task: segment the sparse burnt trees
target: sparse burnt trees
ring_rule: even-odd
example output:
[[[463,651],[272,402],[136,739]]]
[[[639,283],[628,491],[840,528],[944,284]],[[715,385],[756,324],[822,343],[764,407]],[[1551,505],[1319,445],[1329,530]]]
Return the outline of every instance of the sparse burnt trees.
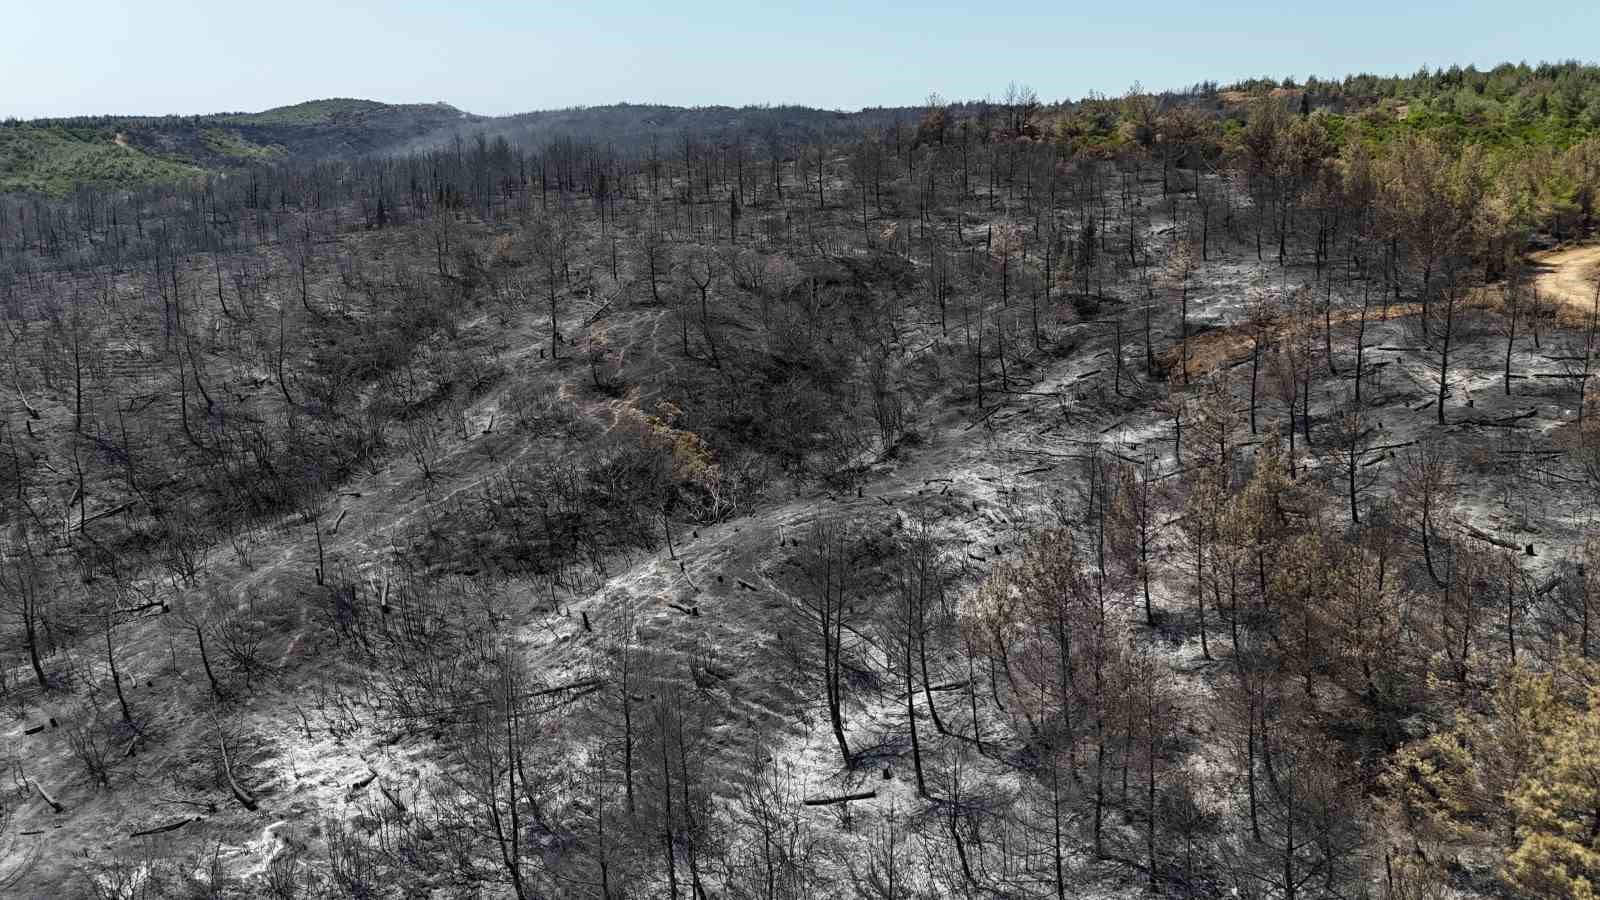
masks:
[[[798,900],[812,895],[812,891],[826,883],[815,858],[825,849],[819,827],[803,813],[800,787],[793,772],[768,759],[766,748],[758,748],[757,758],[751,763],[750,772],[739,782],[733,821],[743,829],[744,847],[735,847],[730,859],[732,895],[773,900]],[[895,865],[891,863],[886,879],[889,885],[897,884]],[[901,897],[905,894],[892,891],[885,897]]]
[[[1110,512],[1108,535],[1113,554],[1140,585],[1146,625],[1156,625],[1151,593],[1152,574],[1158,558],[1157,537],[1164,526],[1160,511],[1163,499],[1159,487],[1161,478],[1152,454],[1147,452],[1137,464],[1124,464],[1118,469],[1119,486],[1115,493]]]
[[[618,611],[605,636],[607,657],[604,720],[615,732],[612,736],[613,752],[620,763],[626,812],[631,822],[637,823],[638,807],[637,786],[642,728],[640,711],[636,709],[647,673],[647,655],[637,642],[636,617],[632,608],[625,607]]]
[[[696,247],[687,254],[681,266],[685,278],[698,296],[698,318],[702,335],[706,343],[711,365],[720,368],[721,364],[714,330],[712,325],[709,301],[709,291],[721,275],[723,264],[721,256],[704,247]]]
[[[792,607],[797,627],[803,666],[814,669],[809,675],[819,681],[831,730],[846,768],[852,768],[856,762],[845,732],[844,710],[846,703],[845,690],[849,666],[846,636],[854,634],[855,609],[848,596],[853,586],[853,534],[849,524],[820,522],[813,525],[802,544],[799,557],[800,585]]]
[[[1188,336],[1189,332],[1189,302],[1194,278],[1200,262],[1192,244],[1187,240],[1180,240],[1167,258],[1166,271],[1167,281],[1178,290],[1180,315],[1178,341],[1178,352],[1182,382],[1187,385],[1190,381]]]
[[[1247,301],[1245,324],[1251,343],[1251,363],[1249,397],[1249,421],[1251,433],[1258,434],[1257,414],[1261,367],[1263,352],[1271,343],[1272,335],[1277,323],[1278,307],[1275,294],[1263,285],[1255,285]]]
[[[935,229],[927,234],[924,242],[927,256],[926,277],[928,290],[938,308],[940,332],[944,337],[949,333],[948,304],[953,287],[955,263],[947,253]]]
[[[917,779],[917,796],[928,797],[928,780],[922,766],[922,734],[917,729],[917,669],[913,663],[919,654],[925,664],[927,655],[921,649],[928,638],[926,627],[931,589],[938,589],[938,558],[928,536],[919,534],[906,543],[896,579],[896,602],[886,636],[894,655],[893,665],[899,666],[899,680],[906,696],[906,726],[910,731],[910,760]],[[933,694],[923,676],[923,689],[934,717],[938,717],[938,710],[933,705]]]
[[[1353,386],[1352,401],[1359,406],[1362,402],[1362,389],[1367,376],[1366,357],[1367,344],[1366,342],[1372,306],[1374,282],[1366,268],[1367,259],[1358,252],[1353,259],[1355,271],[1354,278],[1360,282],[1361,299],[1355,336],[1355,367],[1353,375]]]
[[[1464,687],[1473,673],[1475,656],[1488,628],[1494,626],[1489,617],[1496,611],[1487,604],[1496,602],[1499,593],[1493,558],[1487,550],[1471,542],[1452,538],[1439,542],[1437,556],[1442,582],[1431,598],[1435,614],[1437,649],[1441,651],[1454,679]]]
[[[781,206],[783,200],[783,185],[782,174],[785,157],[785,139],[781,130],[774,126],[766,130],[762,136],[762,141],[767,157],[769,182],[776,200]]]
[[[1033,536],[1024,547],[1021,561],[998,569],[983,586],[969,619],[983,623],[991,655],[1000,655],[1011,691],[1011,701],[1028,723],[1030,739],[1041,744],[1040,776],[1050,793],[1053,850],[1059,867],[1063,824],[1064,774],[1079,782],[1079,744],[1086,740],[1093,780],[1086,788],[1092,803],[1091,831],[1095,855],[1105,855],[1105,823],[1113,758],[1129,720],[1117,714],[1118,699],[1123,693],[1122,644],[1116,639],[1118,625],[1104,579],[1093,574],[1094,564],[1081,553],[1072,532],[1053,528]]]
[[[814,183],[818,211],[825,209],[828,153],[830,149],[825,138],[819,136],[812,139],[799,155],[802,168],[802,180]]]
[[[1119,720],[1116,704],[1121,693],[1119,660],[1124,646],[1116,637],[1117,625],[1113,615],[1105,577],[1094,578],[1094,589],[1079,606],[1079,629],[1082,633],[1088,684],[1088,702],[1094,745],[1094,765],[1092,838],[1093,852],[1098,859],[1107,856],[1105,839],[1108,799],[1108,780],[1111,774],[1112,756],[1119,741],[1116,732]]]
[[[15,618],[23,647],[40,690],[48,690],[51,685],[43,666],[41,641],[53,593],[46,581],[44,565],[24,530],[20,542],[0,546],[0,591],[6,610]]]
[[[1296,471],[1296,425],[1303,424],[1302,430],[1309,436],[1310,430],[1309,393],[1311,360],[1310,356],[1311,336],[1314,326],[1307,314],[1309,310],[1302,297],[1296,299],[1279,330],[1279,339],[1269,363],[1274,391],[1285,407],[1289,442],[1287,460],[1288,471],[1292,476]]]
[[[1014,638],[1031,631],[1035,642],[1021,667],[1029,687],[1020,692],[1016,702],[1032,707],[1053,742],[1055,751],[1073,760],[1074,777],[1078,726],[1075,717],[1079,704],[1078,669],[1082,663],[1079,637],[1085,608],[1090,605],[1094,590],[1086,570],[1086,563],[1071,532],[1048,529],[1027,541],[1020,562],[1000,579],[999,586],[1014,594],[1019,621]]]
[[[1509,267],[1501,286],[1502,310],[1501,328],[1506,340],[1503,369],[1503,385],[1504,395],[1509,397],[1512,393],[1512,363],[1519,321],[1524,308],[1524,301],[1532,289],[1526,268],[1519,261]]]
[[[1003,111],[1007,136],[1013,139],[1021,138],[1027,135],[1032,126],[1032,119],[1040,106],[1037,94],[1030,86],[1009,82],[1003,97]]]
[[[1365,704],[1381,729],[1398,728],[1397,719],[1411,711],[1410,698],[1418,692],[1419,685],[1413,665],[1416,656],[1402,639],[1408,626],[1397,579],[1392,576],[1383,530],[1390,526],[1376,513],[1365,527],[1365,541],[1346,543],[1333,548],[1332,601],[1325,612],[1335,649],[1329,678]]]
[[[207,633],[213,628],[220,599],[203,595],[195,595],[187,599],[177,607],[172,619],[175,629],[185,632],[194,639],[197,652],[213,699],[222,699],[228,695],[218,678],[213,663],[213,653],[207,643]]]
[[[1240,889],[1291,900],[1299,898],[1341,896],[1364,880],[1360,857],[1366,839],[1357,812],[1357,793],[1350,783],[1351,764],[1341,758],[1340,748],[1306,728],[1276,701],[1269,699],[1261,741],[1262,801],[1259,806],[1262,840],[1246,847],[1247,856],[1236,875]]]
[[[1464,256],[1452,255],[1440,261],[1432,282],[1438,294],[1433,303],[1424,302],[1421,314],[1413,320],[1415,337],[1431,350],[1430,366],[1436,373],[1435,413],[1438,425],[1447,424],[1446,402],[1450,394],[1452,354],[1477,326],[1473,311],[1467,308],[1467,299],[1474,286],[1473,272]]]
[[[519,661],[504,649],[491,663],[469,707],[474,715],[462,730],[458,750],[462,771],[455,784],[476,810],[475,828],[491,842],[502,870],[501,881],[509,884],[518,900],[538,895],[528,861],[523,858],[530,835],[524,816],[538,811],[530,808],[530,792],[524,756],[537,727],[528,704],[529,683]]]
[[[1370,470],[1367,455],[1379,430],[1358,400],[1352,398],[1336,416],[1334,423],[1335,456],[1343,472],[1350,515],[1353,524],[1361,524],[1360,495],[1375,483],[1376,478]]]
[[[1600,641],[1600,536],[1588,536],[1582,546],[1558,572],[1559,578],[1550,588],[1548,602],[1542,613],[1548,619],[1547,629],[1550,642],[1586,660],[1597,654],[1596,643]]]
[[[1340,598],[1335,574],[1340,546],[1324,536],[1323,529],[1314,524],[1311,528],[1288,539],[1268,582],[1274,601],[1274,628],[1272,632],[1285,676],[1298,676],[1302,683],[1303,693],[1310,703],[1315,696],[1316,678],[1330,670],[1335,645],[1341,636],[1335,633],[1328,615]]]
[[[315,243],[316,238],[312,216],[303,213],[297,226],[290,231],[286,244],[290,261],[294,271],[301,305],[307,314],[315,316],[316,312],[311,305],[311,293],[310,280],[316,262]],[[446,276],[444,257],[448,252],[448,236],[447,232],[435,238],[443,243],[436,247],[441,278]]]
[[[1207,613],[1207,567],[1217,565],[1212,555],[1218,544],[1218,529],[1225,506],[1225,487],[1208,474],[1197,479],[1185,502],[1184,513],[1178,523],[1184,538],[1182,549],[1187,557],[1184,561],[1192,573],[1193,597],[1196,606],[1198,634],[1203,658],[1212,660]]]
[[[111,679],[114,693],[117,699],[122,720],[131,729],[137,733],[140,729],[131,710],[124,690],[121,670],[118,665],[116,652],[115,629],[115,620],[116,608],[108,604],[104,617],[104,633],[107,669]]]
[[[571,246],[570,230],[564,213],[559,210],[541,217],[530,228],[529,236],[531,247],[546,294],[549,328],[549,351],[552,361],[558,358],[561,339],[558,323],[558,292],[566,282]]]
[[[1158,888],[1160,877],[1161,817],[1158,805],[1161,783],[1166,774],[1164,755],[1180,722],[1175,701],[1176,692],[1165,663],[1150,650],[1142,647],[1128,652],[1126,678],[1130,704],[1124,712],[1130,737],[1138,740],[1137,754],[1142,771],[1145,829],[1145,859],[1149,888],[1154,893]]]
[[[1429,575],[1436,585],[1444,586],[1435,557],[1441,541],[1441,533],[1447,536],[1453,520],[1457,496],[1456,470],[1446,445],[1439,438],[1425,438],[1400,456],[1399,498],[1401,510],[1420,546]]]
[[[649,788],[651,815],[648,827],[660,840],[666,878],[672,898],[685,894],[692,900],[706,900],[710,895],[706,884],[712,872],[721,869],[716,814],[709,792],[704,763],[706,734],[704,710],[679,678],[660,677],[649,682],[649,702],[646,708],[644,784]],[[681,882],[688,881],[686,892]]]
[[[1230,188],[1220,177],[1218,162],[1221,152],[1214,125],[1206,121],[1196,132],[1191,142],[1191,156],[1196,167],[1191,186],[1191,195],[1194,216],[1199,222],[1199,256],[1201,261],[1209,260],[1211,227],[1219,205],[1226,202],[1226,193]]]
[[[873,245],[869,216],[869,199],[881,213],[881,197],[883,162],[883,148],[877,136],[867,135],[857,141],[850,155],[848,173],[854,186],[859,203],[858,212],[864,244],[870,250]]]

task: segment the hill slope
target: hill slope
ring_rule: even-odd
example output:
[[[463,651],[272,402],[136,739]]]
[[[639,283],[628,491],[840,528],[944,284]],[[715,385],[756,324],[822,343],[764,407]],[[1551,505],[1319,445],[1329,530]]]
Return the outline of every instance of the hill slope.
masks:
[[[1529,689],[1535,676],[1590,687],[1600,565],[1592,511],[1600,488],[1593,280],[1597,143],[1481,158],[1408,112],[1347,129],[1336,90],[1246,85],[1234,110],[1207,110],[1205,95],[931,110],[914,134],[865,129],[911,112],[615,106],[470,122],[464,131],[563,140],[251,168],[250,177],[53,201],[0,197],[0,696],[12,785],[0,789],[0,896],[77,896],[1044,897],[1580,896],[1532,882],[1545,870],[1501,865],[1590,830],[1594,805],[1543,803],[1579,792],[1600,714],[1589,690]],[[292,132],[310,160],[391,111],[363,101],[322,101],[251,115],[205,117],[242,155]],[[1518,741],[1530,776],[1495,794],[1501,734]],[[152,146],[118,130],[111,150]],[[1539,715],[1499,711],[1526,697]]]
[[[0,123],[0,192],[34,192],[61,196],[81,183],[129,187],[260,161],[345,158],[383,152],[453,124],[477,119],[446,104],[387,104],[369,100],[333,99],[307,102],[256,113],[231,113],[197,116],[139,117],[102,116]]]

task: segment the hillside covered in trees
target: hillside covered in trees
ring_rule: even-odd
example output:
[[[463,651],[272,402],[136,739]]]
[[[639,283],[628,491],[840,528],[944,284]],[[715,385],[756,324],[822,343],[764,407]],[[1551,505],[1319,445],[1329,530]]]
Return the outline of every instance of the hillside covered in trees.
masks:
[[[102,188],[126,188],[198,178],[207,173],[231,170],[254,163],[342,159],[383,152],[474,118],[445,104],[394,105],[362,100],[335,99],[308,102],[261,112],[187,116],[135,117],[107,116],[0,122],[0,192],[31,193],[60,196],[86,184]]]
[[[0,892],[10,896],[781,898],[1083,897],[1308,898],[1590,897],[1600,872],[1600,536],[1600,407],[1587,385],[1600,367],[1600,69],[1565,63],[1324,81],[1263,80],[1051,103],[1016,85],[996,99],[853,112],[620,105],[483,120],[448,108],[324,101],[252,115],[0,125],[0,293],[0,723],[10,780],[0,787]]]

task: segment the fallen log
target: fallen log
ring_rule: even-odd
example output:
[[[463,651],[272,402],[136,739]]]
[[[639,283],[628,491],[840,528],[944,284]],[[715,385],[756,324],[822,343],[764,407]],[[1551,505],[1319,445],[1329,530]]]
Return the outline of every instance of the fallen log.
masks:
[[[362,790],[371,784],[378,776],[376,771],[369,768],[369,773],[352,784],[350,790],[353,793]]]
[[[977,419],[973,421],[963,428],[963,432],[971,430],[979,425],[984,423],[993,416],[1006,407],[1003,401],[989,410]]]
[[[231,766],[231,762],[220,727],[213,717],[213,722],[217,732],[218,740],[226,778],[231,792],[236,800],[248,811],[255,811],[259,808],[256,798],[239,784],[235,777]]]
[[[58,814],[64,812],[64,806],[45,790],[42,785],[35,781],[32,784],[40,798],[50,806],[53,812]]]
[[[105,518],[119,514],[133,505],[131,500],[117,505],[84,518],[78,523],[77,530],[82,531],[84,526],[90,523]]]
[[[216,813],[218,808],[215,802],[208,800],[199,801],[173,797],[171,798],[162,798],[161,802],[192,806],[206,810],[209,813]]]
[[[869,791],[845,795],[813,798],[804,799],[803,804],[807,806],[824,806],[870,799],[877,797],[876,789]]]
[[[407,812],[407,808],[403,802],[394,794],[380,781],[378,784],[378,788],[383,797],[399,812],[403,814]]]
[[[577,691],[594,688],[603,684],[605,680],[600,678],[590,678],[542,689],[532,691],[527,694],[528,697],[538,697],[570,691]]]
[[[129,837],[134,838],[172,832],[201,819],[203,817],[195,816],[180,819],[161,825],[146,829],[131,832]]]
[[[165,613],[167,605],[165,600],[158,599],[144,603],[138,606],[130,607],[119,607],[115,609],[115,613],[129,615],[142,614],[147,610],[158,607]]]
[[[1462,529],[1466,534],[1479,540],[1497,547],[1511,551],[1520,553],[1524,552],[1525,546],[1493,536],[1471,525],[1463,524]],[[1532,545],[1527,545],[1526,549],[1531,550]],[[1530,551],[1529,555],[1533,555]]]
[[[758,591],[757,587],[746,581],[740,578],[735,581],[742,589],[753,592]]]
[[[1473,425],[1485,427],[1519,427],[1515,423],[1537,416],[1537,410],[1528,410],[1519,414],[1492,419],[1465,419],[1454,424],[1463,425]]]
[[[38,420],[42,417],[39,411],[32,406],[22,391],[19,384],[16,388],[18,397],[24,408],[30,420]]]
[[[964,680],[962,681],[930,686],[926,688],[927,691],[936,692],[950,692],[960,690],[965,688],[969,682]],[[904,700],[906,696],[905,690],[896,692],[895,696],[897,700]],[[914,693],[922,693],[925,689],[919,686],[914,689]]]

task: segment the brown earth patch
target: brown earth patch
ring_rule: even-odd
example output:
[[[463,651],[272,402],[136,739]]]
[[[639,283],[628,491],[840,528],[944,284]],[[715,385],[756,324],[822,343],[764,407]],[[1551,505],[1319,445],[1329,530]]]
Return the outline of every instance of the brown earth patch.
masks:
[[[1534,286],[1541,297],[1555,304],[1559,324],[1575,327],[1583,325],[1595,309],[1600,290],[1600,243],[1565,248],[1534,254],[1531,259],[1534,265]]]

